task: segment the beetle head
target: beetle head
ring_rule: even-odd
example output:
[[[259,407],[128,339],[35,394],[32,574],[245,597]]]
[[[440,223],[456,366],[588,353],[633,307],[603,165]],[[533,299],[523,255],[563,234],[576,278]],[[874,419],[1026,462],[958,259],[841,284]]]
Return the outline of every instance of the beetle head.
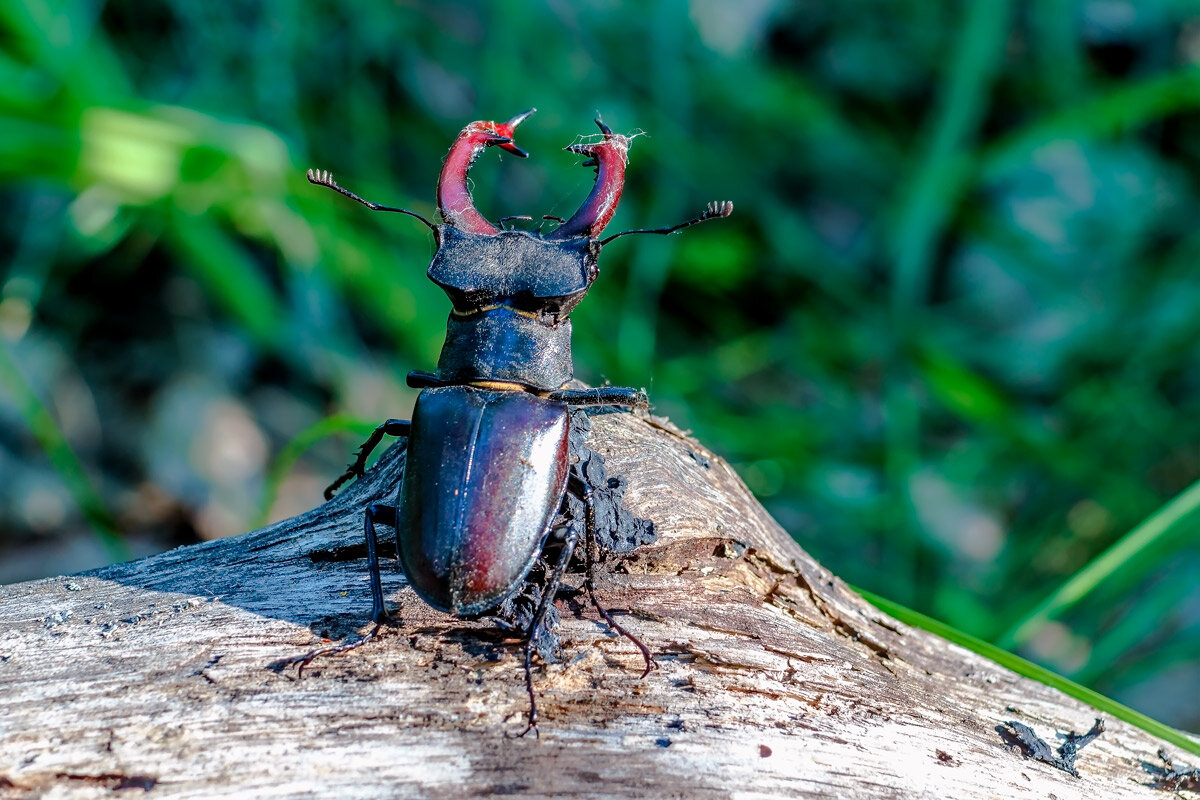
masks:
[[[576,237],[597,238],[614,214],[622,192],[629,145],[629,138],[615,133],[602,121],[596,118],[596,123],[601,131],[601,138],[597,141],[573,144],[567,147],[568,151],[588,157],[582,165],[596,167],[596,181],[591,193],[574,215],[550,235],[554,238],[572,238]]]
[[[473,203],[467,181],[467,174],[472,164],[487,147],[496,146],[520,157],[527,157],[528,153],[514,143],[515,128],[537,110],[532,108],[502,123],[491,121],[473,121],[462,130],[447,154],[438,182],[437,195],[438,209],[447,224],[477,234],[493,234],[499,231],[478,212]]]

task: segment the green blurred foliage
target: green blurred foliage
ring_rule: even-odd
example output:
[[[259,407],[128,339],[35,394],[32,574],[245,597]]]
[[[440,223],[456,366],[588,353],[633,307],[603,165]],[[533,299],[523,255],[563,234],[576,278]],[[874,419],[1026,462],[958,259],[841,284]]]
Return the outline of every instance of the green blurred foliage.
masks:
[[[433,187],[443,152],[464,123],[540,108],[518,133],[529,161],[488,153],[471,175],[484,214],[570,214],[593,180],[562,147],[591,130],[594,112],[635,139],[625,198],[610,230],[674,223],[719,198],[736,202],[735,216],[677,236],[624,239],[605,250],[600,281],[575,315],[577,373],[585,380],[647,387],[657,408],[731,460],[775,516],[804,546],[844,579],[1022,653],[1178,726],[1199,727],[1200,660],[1200,552],[1189,486],[1200,477],[1200,236],[1200,4],[1170,0],[1007,3],[684,1],[628,6],[613,2],[339,4],[333,2],[0,2],[0,379],[0,580],[81,569],[102,559],[247,530],[268,496],[273,519],[315,504],[356,443],[354,433],[324,438],[334,414],[362,422],[405,415],[414,398],[402,375],[435,365],[449,303],[423,275],[432,244],[413,220],[370,213],[304,181],[304,167],[328,168],[362,196],[434,216]],[[1141,524],[1130,545],[1099,556]]]

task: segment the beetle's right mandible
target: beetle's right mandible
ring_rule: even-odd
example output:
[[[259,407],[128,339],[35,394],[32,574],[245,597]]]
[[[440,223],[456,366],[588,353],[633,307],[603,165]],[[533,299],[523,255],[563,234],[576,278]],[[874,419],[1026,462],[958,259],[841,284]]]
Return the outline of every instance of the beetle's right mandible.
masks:
[[[448,152],[439,177],[437,191],[438,209],[445,223],[470,233],[487,235],[497,233],[498,229],[475,208],[467,181],[467,175],[471,166],[487,147],[495,145],[524,159],[528,154],[513,142],[515,128],[537,110],[532,108],[502,123],[487,121],[475,121],[462,130]]]

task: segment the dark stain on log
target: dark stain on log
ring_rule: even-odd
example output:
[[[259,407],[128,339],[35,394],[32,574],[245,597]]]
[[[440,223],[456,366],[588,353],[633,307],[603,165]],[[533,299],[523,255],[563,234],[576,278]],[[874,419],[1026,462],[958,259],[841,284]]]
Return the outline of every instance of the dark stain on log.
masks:
[[[60,780],[83,782],[98,785],[113,791],[117,791],[129,789],[140,789],[147,793],[157,785],[159,779],[144,775],[126,775],[118,773],[86,774],[72,773],[57,773],[55,777]]]
[[[1072,731],[1066,735],[1064,743],[1055,751],[1051,749],[1050,745],[1030,728],[1020,722],[1010,721],[998,726],[997,730],[1006,743],[1017,746],[1029,757],[1055,767],[1076,777],[1080,777],[1075,765],[1080,750],[1093,741],[1104,731],[1104,721],[1098,718],[1091,729],[1085,734],[1080,735]]]
[[[1162,762],[1162,766],[1153,765],[1147,762],[1142,763],[1143,769],[1154,777],[1153,787],[1158,789],[1175,792],[1187,791],[1200,793],[1200,768],[1177,767],[1164,749],[1159,749],[1157,754]]]

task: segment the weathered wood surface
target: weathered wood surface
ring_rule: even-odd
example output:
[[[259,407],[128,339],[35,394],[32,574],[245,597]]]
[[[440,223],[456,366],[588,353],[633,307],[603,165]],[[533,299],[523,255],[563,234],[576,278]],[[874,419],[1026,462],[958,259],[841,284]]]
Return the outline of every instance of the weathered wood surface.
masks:
[[[1116,720],[1080,755],[1077,778],[1028,757],[1003,739],[997,727],[1009,719],[1024,722],[1057,747],[1055,732],[1087,731],[1097,714],[1087,706],[876,611],[805,554],[764,512],[725,462],[663,425],[615,413],[596,418],[591,443],[630,484],[627,501],[634,513],[655,520],[662,539],[601,578],[598,593],[656,653],[660,669],[639,680],[641,658],[627,640],[613,636],[579,598],[562,600],[565,663],[537,669],[542,739],[505,737],[521,730],[526,704],[518,647],[485,622],[465,622],[430,610],[390,571],[389,596],[404,625],[351,654],[314,663],[302,680],[269,666],[329,638],[364,630],[369,601],[361,543],[361,507],[393,493],[401,452],[394,447],[364,482],[310,513],[234,539],[193,546],[79,576],[0,587],[0,796],[22,797],[174,797],[452,797],[509,794],[534,797],[1145,798],[1166,796],[1153,787],[1159,740]]]

